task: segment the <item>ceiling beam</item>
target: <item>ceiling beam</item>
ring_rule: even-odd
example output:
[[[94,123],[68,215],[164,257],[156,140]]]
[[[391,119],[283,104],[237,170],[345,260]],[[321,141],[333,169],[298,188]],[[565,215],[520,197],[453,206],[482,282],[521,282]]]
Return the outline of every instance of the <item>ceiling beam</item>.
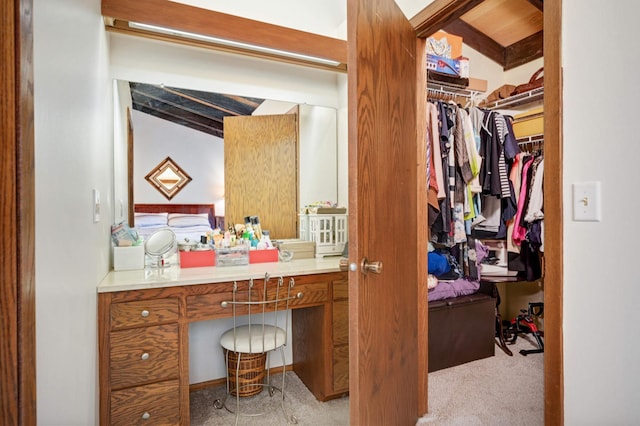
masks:
[[[463,37],[464,43],[501,65],[505,71],[527,63],[543,56],[543,30],[509,46],[504,47],[487,36],[477,30],[462,20],[457,20],[447,25],[444,30],[452,34]]]
[[[435,0],[412,18],[410,22],[415,30],[418,37],[424,38],[428,37],[437,31],[445,27],[484,1],[485,0]]]
[[[539,32],[528,37],[505,48],[505,58],[504,71],[508,70],[527,63],[543,56],[543,31],[539,31]]]
[[[530,4],[531,4],[536,7],[536,8],[542,12],[544,11],[543,8],[543,0],[528,0]]]
[[[222,123],[222,120],[216,117],[208,115],[200,111],[194,110],[183,105],[178,104],[170,101],[161,97],[155,96],[146,92],[140,91],[136,89],[132,89],[132,94],[134,93],[137,95],[145,97],[157,102],[160,104],[168,105],[182,111],[185,111],[191,114],[199,116],[207,120],[210,120],[215,122]],[[178,94],[177,96],[182,96]]]
[[[461,19],[452,22],[443,28],[447,32],[462,37],[465,44],[481,53],[492,60],[504,67],[506,63],[504,47],[462,20]]]
[[[341,64],[333,68],[339,71],[347,68],[347,41],[288,28],[187,5],[167,0],[102,0],[102,14],[108,24],[119,20],[157,26],[170,29],[273,49],[335,61]],[[255,55],[271,59],[281,58],[277,53],[264,53]],[[293,62],[308,66],[313,62],[288,58],[285,62]],[[145,31],[131,31],[140,35]],[[234,50],[227,46],[222,50]],[[216,43],[199,42],[203,45]],[[129,26],[124,26],[120,31],[126,30]],[[171,40],[175,36],[164,37]],[[246,53],[243,49],[238,48],[242,53]],[[189,41],[196,44],[194,40]]]
[[[240,115],[244,115],[237,112],[212,103],[190,95],[184,93],[178,90],[165,87],[162,89],[167,92],[188,100],[197,103],[206,107],[220,111],[227,115],[231,115],[235,116]]]

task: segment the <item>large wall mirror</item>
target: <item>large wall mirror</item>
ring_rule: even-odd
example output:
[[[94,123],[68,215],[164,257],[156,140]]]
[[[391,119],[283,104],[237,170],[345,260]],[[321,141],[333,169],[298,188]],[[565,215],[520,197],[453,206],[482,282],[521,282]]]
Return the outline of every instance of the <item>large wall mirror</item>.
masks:
[[[195,204],[214,203],[217,216],[226,216],[225,170],[224,157],[225,136],[180,121],[168,107],[164,118],[138,106],[134,107],[136,92],[147,92],[149,106],[158,105],[160,93],[164,92],[203,106],[218,95],[251,105],[248,112],[236,115],[258,116],[294,114],[298,120],[296,165],[282,160],[282,168],[273,179],[259,179],[268,182],[273,180],[272,195],[285,187],[295,186],[297,208],[288,210],[290,217],[296,220],[299,207],[317,201],[331,201],[347,205],[346,112],[346,75],[324,70],[316,70],[223,53],[184,48],[161,42],[114,34],[110,36],[114,80],[115,138],[114,152],[115,156],[114,217],[116,221],[127,220],[131,203],[162,204]],[[146,181],[145,176],[168,157],[193,179],[171,201]],[[287,175],[295,176],[295,180],[284,183],[276,179]],[[126,145],[133,138],[133,151],[129,152]],[[260,213],[248,210],[247,215]],[[296,237],[288,234],[279,238]],[[230,217],[237,222],[241,217]],[[203,97],[194,94],[208,94]]]

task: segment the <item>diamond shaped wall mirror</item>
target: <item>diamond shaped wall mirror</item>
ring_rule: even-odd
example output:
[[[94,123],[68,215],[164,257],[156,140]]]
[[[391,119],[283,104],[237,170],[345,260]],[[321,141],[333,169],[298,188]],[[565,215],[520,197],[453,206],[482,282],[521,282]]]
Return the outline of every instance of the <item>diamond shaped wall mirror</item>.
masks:
[[[179,192],[191,181],[191,177],[169,157],[161,162],[150,172],[145,177],[146,180],[169,200],[170,200]]]

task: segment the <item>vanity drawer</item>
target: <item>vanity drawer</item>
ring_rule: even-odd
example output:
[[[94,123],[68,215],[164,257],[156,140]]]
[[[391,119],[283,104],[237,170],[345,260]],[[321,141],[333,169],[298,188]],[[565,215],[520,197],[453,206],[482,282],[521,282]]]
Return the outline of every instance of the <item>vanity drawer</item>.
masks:
[[[121,328],[155,324],[164,322],[177,321],[179,316],[179,303],[178,299],[172,299],[161,299],[138,301],[115,303],[111,305],[111,329],[115,330]]]
[[[294,299],[289,302],[289,306],[318,305],[329,301],[329,295],[328,282],[323,282],[301,283],[296,279],[294,287],[291,290],[291,295],[294,296],[300,292],[303,296],[299,299]],[[285,285],[289,282],[285,279]]]
[[[179,338],[178,323],[144,327],[111,332],[110,344],[111,387],[114,389],[178,377],[179,355]]]
[[[137,425],[178,425],[180,420],[179,391],[179,380],[172,380],[111,392],[111,425],[120,425],[124,426]]]
[[[229,301],[232,300],[232,293],[230,291],[205,294],[193,295],[187,297],[187,314],[189,318],[207,319],[211,319],[223,317],[228,317],[232,315],[232,311],[231,307],[223,308],[220,303],[225,300]],[[302,293],[302,298],[290,301],[289,306],[291,307],[295,306],[316,305],[329,301],[328,282],[303,283],[299,284],[297,281],[291,292],[292,296],[298,293]],[[261,298],[261,289],[258,287],[254,296],[258,299]],[[237,310],[242,314],[246,313],[246,307],[242,307]],[[243,292],[240,298],[246,300],[246,292]]]

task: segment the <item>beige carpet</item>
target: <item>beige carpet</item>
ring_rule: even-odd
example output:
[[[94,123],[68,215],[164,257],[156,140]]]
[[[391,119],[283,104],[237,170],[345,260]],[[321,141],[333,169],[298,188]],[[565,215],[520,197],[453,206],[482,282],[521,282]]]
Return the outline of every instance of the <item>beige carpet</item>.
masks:
[[[531,426],[544,425],[544,391],[543,368],[544,354],[531,354],[524,356],[518,353],[521,349],[536,349],[533,340],[528,337],[518,337],[515,345],[509,347],[514,354],[511,358],[496,346],[496,356],[431,373],[429,377],[429,414],[418,421],[418,425],[461,426],[485,425],[490,426]]]
[[[294,372],[286,372],[286,391],[285,406],[290,413],[296,416],[299,425],[349,425],[349,405],[347,397],[329,401],[324,403],[317,400],[300,380]],[[225,394],[225,386],[210,388],[191,393],[190,397],[191,413],[191,425],[196,426],[203,425],[235,425],[235,415],[230,413],[224,408],[219,410],[213,407],[213,401],[217,398],[223,398]],[[241,404],[249,404],[248,409],[258,406],[265,406],[269,408],[264,416],[256,417],[240,417],[238,424],[243,425],[277,426],[288,425],[280,405],[280,393],[276,392],[271,398],[267,390],[253,397],[241,398]],[[274,385],[280,387],[282,378],[281,373],[272,377]],[[227,406],[235,407],[235,399],[228,402]]]
[[[544,424],[543,354],[531,354],[524,357],[517,352],[521,349],[534,349],[533,341],[520,337],[512,348],[515,356],[509,357],[496,347],[496,356],[429,374],[429,414],[418,420],[417,425],[458,426],[471,426],[475,425],[498,426],[504,425],[535,426]],[[324,403],[317,401],[295,374],[289,371],[286,376],[287,384],[287,398],[285,403],[288,410],[296,416],[300,425],[337,426],[349,424],[349,403],[347,397]],[[213,400],[224,395],[225,387],[215,387],[191,393],[191,425],[233,425],[236,417],[224,409],[218,410],[213,407]],[[279,405],[276,392],[271,410],[267,415],[254,418],[240,418],[239,425],[287,425]],[[254,397],[245,399],[241,402],[256,403],[255,399],[268,400],[268,391]]]

